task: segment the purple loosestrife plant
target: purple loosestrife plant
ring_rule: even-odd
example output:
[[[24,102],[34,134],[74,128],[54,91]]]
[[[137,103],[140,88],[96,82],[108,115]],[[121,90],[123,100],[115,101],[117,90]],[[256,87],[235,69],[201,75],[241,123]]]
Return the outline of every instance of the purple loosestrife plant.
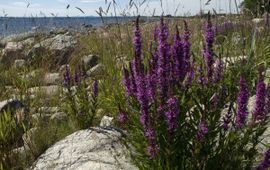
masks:
[[[265,154],[263,161],[261,162],[257,168],[257,170],[268,170],[266,169],[270,168],[270,149],[268,149]]]
[[[186,74],[187,71],[190,70],[190,47],[191,49],[190,36],[191,34],[186,21],[184,21],[185,29],[182,42],[183,52],[185,63],[184,73]]]
[[[220,60],[214,60],[214,29],[210,20],[208,22],[206,26],[204,57],[203,62],[194,60],[199,58],[194,51],[191,54],[190,32],[186,26],[184,35],[180,38],[178,29],[173,37],[169,38],[169,30],[162,16],[159,26],[154,33],[154,38],[151,42],[150,52],[143,55],[140,29],[137,21],[135,32],[134,44],[135,56],[130,65],[129,69],[124,70],[123,74],[124,78],[123,84],[126,91],[125,114],[121,113],[117,117],[122,123],[128,116],[128,123],[124,124],[128,132],[126,139],[135,151],[133,157],[137,166],[141,169],[231,169],[250,169],[252,163],[257,155],[252,149],[256,149],[258,138],[257,128],[260,133],[263,129],[263,123],[258,127],[245,126],[248,112],[247,105],[249,95],[247,82],[252,82],[255,74],[250,74],[247,80],[241,75],[239,86],[239,91],[235,85],[238,81],[235,75],[247,72],[246,67],[239,69],[235,67],[224,68],[224,63]],[[230,103],[229,111],[223,115],[226,103]],[[255,146],[251,149],[246,145],[251,143]],[[233,106],[237,101],[237,107]],[[198,82],[192,80],[196,78]],[[254,128],[251,132],[249,128]],[[222,88],[218,87],[222,84]],[[215,98],[211,97],[215,94]]]
[[[186,73],[186,66],[183,50],[181,39],[179,33],[178,27],[176,27],[176,33],[174,37],[174,42],[172,48],[172,77],[170,78],[174,79],[172,80],[178,82],[183,81],[184,78]]]
[[[88,88],[86,84],[85,77],[81,76],[78,72],[74,72],[74,81],[71,81],[71,78],[70,71],[67,67],[65,74],[64,75],[64,86],[67,88],[63,91],[64,93],[64,98],[62,103],[61,101],[63,111],[68,114],[70,120],[74,122],[77,127],[78,128],[82,129],[89,128],[93,123],[93,121],[96,115],[96,111],[98,106],[98,82],[94,81],[92,88]],[[72,85],[76,85],[73,88]]]
[[[196,137],[199,141],[203,141],[205,137],[205,136],[208,132],[209,131],[207,126],[205,120],[201,120],[198,126],[198,133],[197,131]]]
[[[245,126],[247,117],[248,115],[248,111],[247,107],[248,103],[249,95],[247,84],[245,79],[244,76],[240,76],[239,89],[240,87],[237,99],[237,107],[236,124],[237,128],[243,128]]]
[[[252,113],[253,113],[253,115],[254,121],[259,120],[264,120],[266,117],[265,112],[265,108],[266,92],[266,86],[263,79],[261,78],[260,78],[256,88],[256,98],[255,107]]]
[[[209,13],[207,24],[206,22],[205,29],[205,33],[204,37],[205,41],[204,46],[204,57],[207,73],[208,81],[212,81],[213,71],[213,65],[215,61],[214,58],[214,53],[213,49],[214,43],[214,35],[215,35],[213,26],[211,20],[210,14]]]
[[[167,125],[168,132],[170,137],[172,137],[172,136],[177,129],[178,127],[178,118],[179,114],[178,103],[178,99],[176,97],[172,97],[168,99],[167,104],[168,110],[165,114]]]
[[[93,92],[93,96],[96,98],[98,95],[98,81],[95,80],[93,84],[93,90],[92,88]]]
[[[221,80],[223,79],[224,73],[224,63],[221,59],[217,59],[215,63],[215,67],[214,71],[213,80],[216,84],[217,83]]]
[[[160,97],[163,102],[166,102],[168,94],[170,69],[169,67],[170,63],[170,56],[169,49],[170,49],[169,45],[167,41],[168,35],[168,28],[164,21],[163,17],[161,17],[159,32],[158,41],[158,53],[159,57],[158,64],[158,71],[157,69],[159,87],[160,91]]]
[[[270,83],[268,83],[266,91],[266,101],[265,110],[265,114],[267,117],[270,112]]]
[[[117,120],[122,124],[126,123],[126,122],[128,118],[127,119],[127,114],[125,112],[121,111],[121,113],[120,111],[117,117]]]

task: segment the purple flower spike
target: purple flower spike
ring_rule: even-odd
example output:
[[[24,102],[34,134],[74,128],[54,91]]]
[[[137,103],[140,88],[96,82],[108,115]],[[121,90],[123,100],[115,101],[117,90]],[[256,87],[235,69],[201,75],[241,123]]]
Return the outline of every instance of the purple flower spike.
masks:
[[[93,96],[96,97],[98,96],[98,81],[95,80],[93,84]]]
[[[257,120],[261,120],[265,119],[265,107],[266,91],[266,86],[262,78],[261,77],[256,87],[256,100],[255,107],[253,112],[253,116],[255,121]]]
[[[155,158],[157,155],[159,151],[159,150],[158,146],[154,143],[151,143],[147,148],[147,152],[150,158],[151,159]]]
[[[214,53],[213,49],[215,33],[214,34],[214,29],[212,25],[210,14],[209,15],[208,22],[206,24],[205,29],[205,33],[204,40],[205,38],[204,51],[204,58],[206,66],[208,78],[208,81],[210,81],[212,80],[213,72],[214,57]]]
[[[119,122],[121,123],[125,123],[127,120],[127,114],[121,111],[118,115],[118,117],[117,117]]]
[[[270,166],[270,150],[269,148],[265,154],[264,159],[257,168],[257,170],[267,170]]]
[[[184,78],[186,73],[186,66],[185,59],[183,53],[183,49],[180,36],[179,35],[179,31],[177,25],[176,27],[176,33],[174,37],[174,42],[172,48],[172,57],[173,62],[172,67],[172,75],[173,81],[179,82],[178,81],[180,80],[181,82]]]
[[[64,87],[67,87],[71,85],[71,78],[70,71],[68,66],[66,66],[64,76]]]
[[[167,41],[168,35],[168,28],[164,21],[162,16],[160,22],[160,27],[158,41],[158,53],[159,57],[158,64],[158,71],[157,69],[158,77],[158,82],[160,86],[160,94],[162,102],[166,102],[167,97],[168,89],[169,84],[168,84],[170,72],[171,70],[169,69],[170,61],[170,56],[169,51],[170,47]]]
[[[142,74],[142,63],[141,54],[142,56],[141,47],[142,47],[141,32],[139,26],[139,16],[136,21],[136,26],[134,31],[135,37],[134,35],[134,40],[132,41],[134,41],[135,57],[134,65],[135,67],[134,66],[135,77],[135,79],[137,75],[138,77],[141,72]]]
[[[217,59],[219,60],[216,60],[215,65],[214,75],[213,79],[215,83],[216,83],[223,79],[224,73],[224,63],[221,59]]]
[[[247,104],[248,105],[249,94],[246,81],[244,77],[242,76],[241,75],[239,84],[240,88],[237,100],[237,109],[236,124],[237,128],[243,128],[246,123],[246,121],[248,114]]]
[[[267,87],[266,94],[266,103],[265,114],[267,117],[270,112],[270,84],[269,82]]]
[[[201,141],[206,137],[204,136],[208,133],[208,129],[205,121],[203,120],[202,119],[198,126],[198,131],[196,136],[199,141]]]
[[[231,121],[232,115],[231,109],[230,107],[227,113],[223,118],[223,127],[226,132],[229,128],[229,125]]]
[[[188,25],[186,21],[184,21],[185,29],[182,42],[183,49],[183,53],[185,61],[185,71],[189,70],[190,68],[190,52],[191,44],[189,40],[190,40],[190,35],[191,35],[190,31],[188,27]]]
[[[170,136],[173,135],[174,131],[177,129],[178,125],[178,120],[179,112],[178,105],[178,101],[176,97],[171,97],[167,102],[168,111],[165,113],[167,125],[168,128],[167,128],[170,135]]]
[[[74,76],[74,84],[77,85],[79,84],[80,78],[79,74],[75,71]]]

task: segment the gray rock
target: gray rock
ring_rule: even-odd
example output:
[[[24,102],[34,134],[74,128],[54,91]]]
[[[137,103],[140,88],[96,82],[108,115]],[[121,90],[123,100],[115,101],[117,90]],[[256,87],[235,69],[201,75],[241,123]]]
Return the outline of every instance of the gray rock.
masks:
[[[33,87],[27,90],[32,94],[34,94],[41,93],[47,96],[53,96],[58,94],[60,89],[60,86],[54,85],[50,85],[52,86],[45,86]]]
[[[138,170],[135,166],[130,163],[130,159],[128,155],[128,152],[125,146],[121,144],[120,140],[121,134],[119,131],[106,129],[96,128],[90,128],[92,129],[78,131],[68,136],[51,147],[45,153],[40,156],[32,167],[32,169],[36,170],[45,169],[49,170],[51,169],[82,170],[86,169],[97,170],[127,170]]]
[[[23,49],[23,44],[19,42],[8,42],[5,47],[3,51],[2,57],[1,59],[1,63],[6,64],[4,65],[9,65],[13,64],[16,59],[20,59],[24,58],[25,54],[24,56]]]
[[[110,127],[112,124],[113,117],[105,116],[103,116],[100,123],[100,127]]]
[[[59,73],[46,73],[44,79],[45,86],[46,85],[56,85],[60,83],[61,81],[61,77]]]
[[[34,48],[44,47],[49,49],[52,50],[65,50],[66,48],[73,47],[77,44],[77,40],[72,36],[61,34],[59,34],[52,38],[49,38],[35,45]]]
[[[62,112],[56,112],[58,113],[54,113],[50,118],[51,121],[62,122],[67,120],[68,118],[67,114],[66,114]]]
[[[24,59],[17,59],[19,60],[15,60],[14,63],[14,68],[19,69],[25,67],[25,63],[26,63]]]
[[[99,57],[96,55],[91,55],[93,54],[86,56],[85,55],[82,59],[82,63],[83,62],[86,69],[87,70],[88,70],[97,65],[98,63]]]
[[[32,45],[35,43],[35,38],[33,37],[26,39],[20,42],[24,45],[26,46],[29,45],[27,46]]]
[[[7,100],[0,102],[0,117],[3,112],[8,112],[10,113],[16,118],[17,122],[21,122],[28,121],[29,119],[29,110],[22,102],[17,99],[10,99],[8,100]]]
[[[30,151],[29,148],[23,146],[21,147],[20,147],[13,149],[11,153],[13,154],[16,159],[16,161],[23,162],[27,161],[27,158],[28,160],[30,155],[29,154]]]
[[[4,46],[9,42],[15,42],[13,41],[18,42],[24,40],[31,37],[33,37],[37,34],[35,32],[29,31],[31,32],[27,32],[18,34],[14,34],[1,39],[0,40],[0,46]]]
[[[105,70],[105,66],[101,64],[99,64],[95,66],[94,67],[87,71],[87,75],[91,77],[98,76],[100,76],[104,74]]]
[[[252,20],[252,21],[256,26],[264,24],[264,19],[262,18],[255,18],[253,19]]]
[[[35,44],[32,49],[28,52],[27,57],[28,58],[34,62],[40,62],[41,59],[40,59],[43,55],[45,53],[49,53],[53,58],[54,64],[61,65],[66,64],[75,48],[76,43],[77,45],[77,39],[76,41],[75,37],[69,35],[59,34],[54,37],[45,39],[39,43]]]
[[[62,75],[62,78],[66,70],[66,68],[70,68],[71,67],[67,64],[60,66],[59,70],[58,71],[61,77]]]

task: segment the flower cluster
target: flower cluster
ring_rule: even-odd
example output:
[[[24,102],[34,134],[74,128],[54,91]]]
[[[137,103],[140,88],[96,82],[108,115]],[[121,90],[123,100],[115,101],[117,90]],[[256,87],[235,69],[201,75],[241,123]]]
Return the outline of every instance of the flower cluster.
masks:
[[[261,78],[260,78],[256,88],[256,98],[255,107],[253,113],[254,120],[264,120],[266,118],[265,111],[266,90],[266,86],[263,79]]]
[[[214,53],[213,49],[215,33],[214,28],[211,21],[210,16],[210,14],[208,20],[208,21],[205,26],[205,36],[204,53],[204,57],[207,73],[208,82],[212,80],[213,72],[213,68],[215,60],[214,59]]]
[[[257,170],[267,170],[270,166],[270,149],[266,151],[264,159],[259,165],[257,168]]]
[[[242,77],[241,75],[239,84],[240,88],[237,100],[237,110],[236,125],[238,128],[242,128],[246,123],[246,121],[248,113],[247,105],[248,105],[249,94],[246,81],[243,75]]]
[[[188,84],[190,84],[194,76],[194,74],[191,68],[190,59],[190,44],[189,40],[190,34],[186,23],[184,34],[182,40],[177,28],[172,45],[168,43],[169,30],[162,16],[159,26],[155,28],[153,44],[155,42],[157,46],[151,49],[151,58],[149,59],[148,66],[144,66],[141,49],[141,35],[138,23],[138,19],[137,21],[134,33],[135,33],[134,43],[135,55],[134,59],[130,64],[129,70],[124,67],[123,74],[124,75],[123,82],[127,96],[134,97],[140,105],[140,121],[143,126],[145,136],[148,142],[148,153],[150,157],[154,157],[158,152],[159,148],[156,142],[156,133],[154,128],[155,124],[153,120],[155,120],[159,117],[165,117],[169,136],[172,137],[175,130],[177,128],[179,111],[178,99],[175,97],[171,97],[174,89],[183,87],[185,78],[188,76]],[[152,113],[151,106],[152,103],[156,103],[160,106],[154,111],[158,115],[149,114]]]

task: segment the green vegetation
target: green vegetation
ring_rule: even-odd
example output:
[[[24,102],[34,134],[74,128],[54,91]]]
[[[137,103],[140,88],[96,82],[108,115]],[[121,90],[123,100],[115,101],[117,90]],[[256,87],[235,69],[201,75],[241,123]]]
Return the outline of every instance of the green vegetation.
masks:
[[[237,107],[233,104],[237,101],[239,89],[239,81],[240,75],[245,75],[250,96],[256,95],[256,85],[258,81],[258,72],[263,73],[267,84],[270,77],[264,73],[269,68],[270,62],[269,27],[255,28],[249,17],[238,15],[240,16],[217,17],[212,19],[214,26],[221,27],[227,22],[233,23],[231,28],[216,33],[213,49],[216,59],[223,59],[226,69],[224,73],[224,79],[217,83],[203,88],[194,81],[188,90],[177,89],[173,95],[179,100],[180,118],[179,130],[174,141],[168,141],[166,121],[156,122],[159,150],[157,157],[150,159],[147,153],[148,141],[144,134],[144,130],[139,119],[140,111],[140,103],[134,98],[127,95],[123,83],[123,67],[127,68],[135,55],[133,44],[133,33],[134,25],[129,23],[116,25],[109,28],[100,28],[88,34],[80,35],[78,48],[72,54],[68,62],[70,66],[70,74],[82,68],[81,59],[84,55],[95,54],[100,57],[100,63],[104,65],[105,70],[102,75],[81,79],[74,88],[72,75],[67,82],[62,79],[59,85],[62,90],[55,94],[48,96],[41,90],[33,93],[28,90],[33,87],[42,86],[44,76],[46,72],[58,70],[57,68],[50,68],[49,65],[57,67],[53,60],[47,60],[52,54],[48,51],[44,51],[36,56],[31,65],[18,69],[0,66],[0,101],[15,97],[27,106],[29,110],[28,114],[29,120],[27,124],[23,122],[17,122],[10,112],[0,113],[0,169],[17,169],[29,167],[38,156],[54,143],[77,130],[87,128],[91,126],[96,126],[103,115],[113,116],[117,120],[119,112],[123,112],[127,114],[128,123],[114,122],[118,126],[130,133],[124,140],[135,147],[136,152],[133,156],[135,164],[142,169],[150,169],[154,167],[158,169],[194,169],[225,168],[230,169],[232,165],[235,169],[250,168],[256,161],[261,160],[262,156],[258,154],[255,148],[260,142],[260,136],[265,130],[266,124],[257,124],[252,127],[248,126],[241,130],[235,130],[234,123],[230,126],[233,130],[224,133],[219,121],[222,117],[221,113],[225,105],[229,105],[233,111],[232,122],[235,120]],[[195,60],[194,70],[204,64],[202,51],[204,46],[204,40],[203,27],[206,19],[195,18],[185,18],[191,33],[190,42],[192,44],[190,54],[191,59]],[[142,51],[144,58],[143,62],[147,72],[149,68],[147,64],[152,54],[149,48],[152,43],[153,51],[157,46],[158,42],[154,40],[153,31],[159,23],[155,22],[140,23],[140,28],[142,36]],[[29,142],[26,149],[27,159],[23,158],[16,152],[10,152],[24,142],[18,137],[35,127],[36,132]],[[168,43],[172,44],[176,25],[182,34],[184,30],[183,18],[164,18],[171,33],[168,39]],[[204,142],[195,141],[196,135],[203,111],[208,115],[206,120],[209,131]],[[52,111],[43,111],[38,109],[45,106],[56,107],[68,115],[66,120],[60,122],[46,118],[47,114],[53,114]],[[228,87],[226,94],[222,97],[218,107],[214,109],[210,99],[216,93],[222,93],[223,87]],[[93,82],[98,82],[98,96],[94,94]],[[36,73],[30,80],[22,76],[30,74],[34,69]],[[151,112],[155,113],[160,101],[158,99],[156,108],[151,105]],[[247,9],[252,1],[246,1],[244,5]],[[33,119],[33,114],[39,114],[41,118]],[[265,9],[269,11],[269,7],[260,10],[261,15]],[[262,143],[269,149],[269,143]],[[202,72],[207,73],[205,67]],[[185,112],[193,116],[188,117]],[[197,71],[195,77],[199,78]],[[191,118],[191,123],[186,119]],[[246,58],[242,62],[241,58]],[[61,88],[66,84],[66,88]],[[202,108],[203,104],[206,109]]]

